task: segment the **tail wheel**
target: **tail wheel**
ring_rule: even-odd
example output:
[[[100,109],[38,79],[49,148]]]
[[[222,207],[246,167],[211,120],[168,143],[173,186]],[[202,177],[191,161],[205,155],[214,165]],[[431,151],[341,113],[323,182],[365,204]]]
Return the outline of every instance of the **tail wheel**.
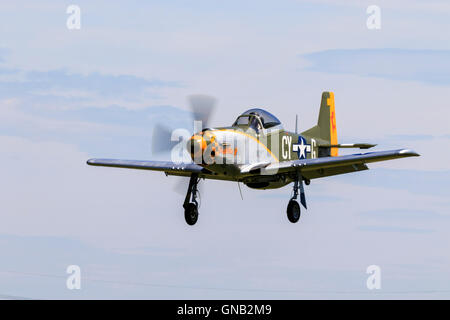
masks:
[[[197,205],[193,203],[190,203],[186,205],[185,210],[185,219],[187,224],[189,225],[193,225],[197,222],[198,218],[198,209]]]
[[[297,201],[293,200],[290,200],[290,201],[287,208],[287,216],[290,222],[292,223],[296,223],[299,219],[301,214],[300,209],[300,207]]]

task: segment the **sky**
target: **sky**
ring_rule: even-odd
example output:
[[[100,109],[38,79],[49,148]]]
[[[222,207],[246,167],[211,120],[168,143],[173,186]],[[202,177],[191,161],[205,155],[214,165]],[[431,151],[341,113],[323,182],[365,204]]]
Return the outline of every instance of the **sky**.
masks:
[[[450,199],[450,127],[450,67],[449,4],[444,0],[356,1],[133,1],[0,1],[0,197],[0,298],[69,299],[450,299]],[[162,173],[86,166],[88,158],[160,159],[165,157],[151,153],[152,128],[160,122],[172,128],[192,127],[187,96],[200,93],[214,96],[218,102],[210,124],[220,126],[230,125],[246,108],[263,107],[277,116],[288,130],[293,130],[297,113],[301,131],[316,124],[322,91],[334,91],[339,143],[377,143],[376,151],[411,147],[422,156],[372,164],[369,171],[315,180],[306,187],[308,206],[297,224],[288,223],[285,211],[293,187],[262,191],[242,187],[243,201],[235,182],[203,181],[199,222],[191,228],[184,221],[182,203],[185,195],[175,191],[187,183],[183,178],[167,177]],[[81,290],[69,290],[66,285],[68,265],[78,265],[81,270]],[[67,6],[74,4],[81,8],[81,29],[67,29]],[[381,269],[381,289],[368,290],[366,268],[375,264]],[[381,9],[381,29],[367,29],[367,6],[375,4]]]

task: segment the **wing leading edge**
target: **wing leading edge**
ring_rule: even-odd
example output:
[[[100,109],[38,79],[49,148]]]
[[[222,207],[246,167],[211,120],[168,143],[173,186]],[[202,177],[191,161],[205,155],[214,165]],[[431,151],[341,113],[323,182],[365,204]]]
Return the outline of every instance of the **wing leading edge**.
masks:
[[[119,168],[138,169],[145,170],[162,171],[168,174],[175,175],[189,175],[192,173],[206,174],[210,174],[210,171],[200,166],[193,163],[176,163],[168,161],[150,161],[130,160],[108,159],[89,159],[87,162],[88,165],[95,166],[114,167]]]
[[[268,174],[272,169],[275,172],[291,172],[301,170],[303,176],[311,179],[339,174],[354,172],[368,169],[366,163],[376,162],[414,156],[419,156],[419,154],[412,150],[406,149],[399,149],[397,150],[381,151],[347,155],[334,157],[326,157],[310,159],[303,159],[274,163],[264,168]]]

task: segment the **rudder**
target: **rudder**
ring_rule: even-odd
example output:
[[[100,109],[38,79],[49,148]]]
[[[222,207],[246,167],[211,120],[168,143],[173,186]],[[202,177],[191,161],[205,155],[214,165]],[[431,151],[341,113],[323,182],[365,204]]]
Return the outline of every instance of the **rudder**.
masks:
[[[335,111],[334,92],[323,92],[322,95],[320,108],[318,121],[317,125],[306,131],[302,133],[302,134],[323,140],[332,145],[338,145],[337,138],[336,120]],[[329,156],[338,156],[338,148],[329,148]]]

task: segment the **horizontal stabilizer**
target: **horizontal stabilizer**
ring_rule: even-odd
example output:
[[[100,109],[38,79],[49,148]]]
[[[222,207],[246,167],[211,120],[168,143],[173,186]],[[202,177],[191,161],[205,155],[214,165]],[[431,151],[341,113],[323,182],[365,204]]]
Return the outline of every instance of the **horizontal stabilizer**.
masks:
[[[367,149],[372,148],[376,146],[376,144],[360,143],[356,143],[354,144],[321,144],[317,145],[320,147],[333,148],[352,148]]]

